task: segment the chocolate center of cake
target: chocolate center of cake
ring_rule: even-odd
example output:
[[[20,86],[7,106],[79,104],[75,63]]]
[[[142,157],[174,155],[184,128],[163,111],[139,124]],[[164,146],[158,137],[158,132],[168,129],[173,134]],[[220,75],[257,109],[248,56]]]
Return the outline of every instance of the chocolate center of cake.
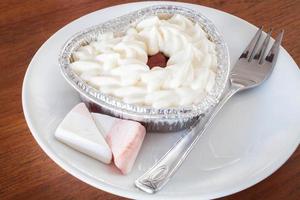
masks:
[[[148,56],[147,66],[148,65],[150,69],[157,66],[164,68],[165,66],[166,68],[167,62],[169,58],[162,53],[160,52],[154,55],[150,56]]]

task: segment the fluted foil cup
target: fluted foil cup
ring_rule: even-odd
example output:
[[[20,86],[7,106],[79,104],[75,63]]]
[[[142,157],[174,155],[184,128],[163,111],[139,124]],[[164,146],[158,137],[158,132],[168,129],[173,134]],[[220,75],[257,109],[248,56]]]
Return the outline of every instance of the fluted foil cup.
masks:
[[[72,87],[78,91],[82,99],[87,105],[91,111],[107,114],[119,118],[133,120],[140,122],[146,127],[148,131],[161,132],[179,131],[188,127],[198,119],[205,115],[211,108],[217,104],[225,88],[228,78],[230,65],[229,62],[229,55],[227,46],[219,32],[211,21],[200,13],[194,10],[179,6],[169,5],[158,5],[141,9],[113,19],[87,29],[79,32],[69,39],[63,47],[59,56],[59,62],[62,75]],[[98,36],[106,32],[123,33],[129,28],[130,24],[138,22],[150,16],[159,15],[163,14],[179,14],[184,16],[194,22],[199,24],[208,35],[209,39],[216,44],[217,60],[218,65],[217,70],[216,82],[213,88],[203,99],[200,104],[180,107],[174,107],[157,109],[150,106],[144,106],[125,103],[121,100],[115,97],[103,93],[84,82],[70,67],[72,60],[72,53],[82,46],[96,40]]]

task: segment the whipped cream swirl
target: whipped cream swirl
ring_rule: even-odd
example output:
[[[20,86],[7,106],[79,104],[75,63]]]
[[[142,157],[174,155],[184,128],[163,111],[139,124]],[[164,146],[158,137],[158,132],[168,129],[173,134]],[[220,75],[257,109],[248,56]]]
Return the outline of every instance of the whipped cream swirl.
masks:
[[[200,25],[179,14],[176,14],[169,18],[154,16],[145,19],[136,24],[132,24],[123,36],[116,36],[112,33],[106,33],[99,36],[98,39],[85,46],[78,48],[72,55],[74,62],[71,63],[71,67],[83,80],[103,93],[117,97],[126,103],[151,106],[155,108],[160,108],[186,106],[196,104],[200,102],[207,92],[211,91],[215,83],[217,67],[217,60],[215,44],[208,39],[208,35],[204,32]],[[161,52],[169,58],[165,68],[158,66],[151,68],[146,64],[149,56],[157,54]]]

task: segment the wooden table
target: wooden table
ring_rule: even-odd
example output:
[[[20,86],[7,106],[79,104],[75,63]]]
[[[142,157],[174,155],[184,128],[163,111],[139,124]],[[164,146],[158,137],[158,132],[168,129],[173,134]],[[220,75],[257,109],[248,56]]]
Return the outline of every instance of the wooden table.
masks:
[[[22,81],[27,67],[31,59],[39,47],[53,34],[59,29],[76,18],[96,10],[131,1],[123,0],[78,0],[74,1],[58,0],[45,1],[31,0],[24,1],[10,0],[1,0],[0,5],[0,106],[0,199],[123,199],[116,196],[94,188],[80,181],[67,173],[55,164],[39,147],[31,135],[24,118],[21,105],[21,95]],[[285,35],[283,43],[284,48],[289,52],[298,64],[300,64],[300,1],[289,0],[283,1],[237,1],[214,0],[200,1],[192,0],[187,2],[213,7],[238,16],[258,26],[272,27],[276,30],[285,29]],[[223,199],[300,199],[300,147],[281,168],[268,178],[252,187],[236,194],[229,196]]]

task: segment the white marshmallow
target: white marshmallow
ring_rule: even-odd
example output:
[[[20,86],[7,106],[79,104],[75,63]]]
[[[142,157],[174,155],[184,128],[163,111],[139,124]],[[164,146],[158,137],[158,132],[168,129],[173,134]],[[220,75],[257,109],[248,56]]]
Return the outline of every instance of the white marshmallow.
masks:
[[[90,113],[86,107],[84,103],[79,103],[70,111],[59,125],[55,133],[56,139],[79,151],[100,161],[109,164],[112,158],[112,154],[110,149],[103,136],[99,131],[95,124],[95,123]]]

